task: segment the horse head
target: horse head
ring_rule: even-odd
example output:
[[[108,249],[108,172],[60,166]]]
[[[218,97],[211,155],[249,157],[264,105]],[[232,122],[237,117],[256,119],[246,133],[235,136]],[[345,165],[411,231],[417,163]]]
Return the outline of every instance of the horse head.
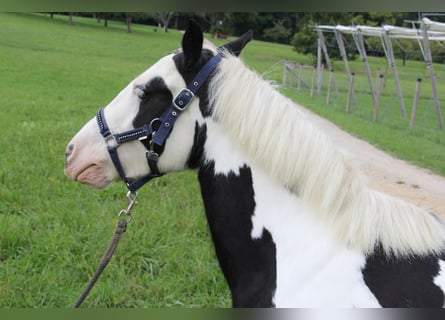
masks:
[[[132,181],[196,166],[195,160],[200,149],[196,147],[199,140],[199,135],[196,129],[211,113],[208,101],[208,83],[214,70],[206,66],[212,58],[224,52],[239,55],[245,44],[253,38],[251,31],[237,39],[218,48],[205,42],[203,46],[203,33],[197,24],[190,22],[183,36],[181,49],[162,58],[128,84],[116,97],[81,129],[68,144],[66,151],[66,159],[65,174],[72,179],[101,189],[120,178],[126,180],[128,186]],[[192,86],[191,82],[196,83],[196,78],[204,67],[208,74],[202,81],[197,92],[189,93],[187,88]],[[183,96],[186,99],[192,98],[185,109],[181,105]],[[216,68],[217,61],[212,68]]]

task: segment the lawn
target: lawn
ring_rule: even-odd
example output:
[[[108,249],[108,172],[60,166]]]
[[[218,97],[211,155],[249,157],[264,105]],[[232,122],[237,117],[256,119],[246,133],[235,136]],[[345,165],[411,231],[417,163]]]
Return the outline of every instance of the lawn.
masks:
[[[0,13],[0,101],[2,134],[0,138],[0,307],[68,307],[74,302],[94,271],[114,229],[117,211],[126,207],[124,184],[115,184],[101,191],[69,181],[63,174],[65,146],[82,125],[95,114],[99,107],[106,105],[132,79],[165,54],[179,47],[182,34],[172,29],[167,35],[153,27],[133,25],[133,33],[125,34],[125,24],[111,21],[106,29],[94,20],[75,18],[75,26],[68,26],[66,17],[37,14],[12,14]],[[208,230],[195,174],[189,171],[165,176],[152,182],[140,191],[139,204],[134,211],[134,220],[129,226],[115,257],[85,303],[84,307],[159,307],[176,306],[199,307],[230,307],[230,295],[216,260]],[[445,175],[445,132],[435,128],[434,116],[420,116],[419,126],[411,131],[390,107],[376,124],[368,117],[366,89],[357,89],[357,101],[351,114],[344,114],[344,91],[327,107],[324,96],[310,97],[307,88],[298,94],[294,88],[281,87],[282,92],[351,131],[400,156]],[[243,53],[243,60],[267,79],[280,83],[284,59],[291,58],[309,64],[310,58],[297,55],[289,46],[253,41]],[[388,94],[390,102],[397,103],[392,94]],[[412,86],[410,81],[404,87]]]
[[[0,57],[2,61],[0,83],[1,118],[0,217],[0,307],[66,307],[73,304],[95,269],[116,224],[117,211],[126,207],[125,187],[118,183],[101,192],[70,181],[63,174],[65,146],[71,138],[99,107],[107,104],[128,82],[163,55],[179,47],[181,36],[176,30],[166,34],[154,32],[152,28],[134,26],[132,35],[125,34],[125,25],[111,22],[108,29],[99,27],[92,21],[78,19],[73,27],[68,26],[65,18],[31,14],[0,14]],[[191,171],[159,178],[140,191],[140,206],[134,211],[135,219],[130,225],[114,259],[84,305],[90,307],[230,306],[229,293],[216,261],[205,218],[196,177]]]

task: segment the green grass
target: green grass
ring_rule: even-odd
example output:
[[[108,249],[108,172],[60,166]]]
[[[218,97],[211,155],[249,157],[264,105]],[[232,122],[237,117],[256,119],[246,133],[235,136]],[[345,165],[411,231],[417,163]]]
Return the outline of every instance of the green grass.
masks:
[[[125,187],[118,183],[101,192],[70,181],[63,175],[65,145],[99,107],[107,104],[129,81],[164,54],[178,48],[181,37],[176,31],[164,34],[147,27],[133,26],[133,34],[127,35],[123,24],[111,22],[108,29],[98,27],[94,21],[75,19],[75,27],[68,26],[65,17],[57,17],[52,21],[48,16],[24,14],[0,14],[0,21],[0,91],[1,110],[0,177],[0,307],[66,307],[73,304],[93,273],[115,227],[117,211],[126,207]],[[141,190],[139,205],[134,211],[135,220],[130,224],[112,261],[84,306],[105,307],[230,306],[229,293],[215,258],[200,198],[199,186],[193,173],[186,172],[160,178]]]
[[[165,54],[179,47],[182,34],[174,30],[166,34],[154,31],[153,27],[133,25],[133,34],[126,34],[124,23],[110,21],[107,29],[93,20],[74,18],[75,26],[68,26],[66,17],[57,16],[53,19],[41,14],[2,14],[0,18],[0,123],[2,130],[0,141],[0,307],[67,307],[73,304],[93,273],[115,227],[117,211],[126,207],[124,184],[115,184],[101,191],[69,181],[63,174],[65,146],[82,125],[95,114],[99,107],[106,105],[128,82]],[[140,204],[134,211],[134,221],[130,224],[112,261],[85,303],[84,307],[155,307],[178,306],[198,307],[205,306],[230,307],[230,295],[216,260],[206,222],[198,184],[194,172],[166,175],[141,189]],[[371,122],[364,103],[347,116],[343,113],[342,95],[330,106],[323,105],[324,97],[309,98],[308,89],[297,95],[294,89],[281,88],[284,93],[333,121],[391,151],[445,175],[444,132],[434,128],[434,120],[424,116],[420,121],[421,127],[411,132],[397,114],[387,107],[385,116],[377,123]],[[253,41],[245,50],[243,57],[248,64],[269,79],[281,82],[282,60],[294,57],[304,63],[310,63],[310,58],[297,55],[287,46]],[[356,98],[368,99],[364,93]]]

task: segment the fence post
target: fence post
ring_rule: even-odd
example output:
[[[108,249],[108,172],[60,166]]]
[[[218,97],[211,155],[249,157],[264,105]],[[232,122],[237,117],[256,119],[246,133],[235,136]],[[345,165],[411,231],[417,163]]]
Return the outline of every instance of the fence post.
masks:
[[[420,94],[421,83],[422,79],[420,78],[417,79],[417,80],[414,98],[413,102],[413,106],[410,123],[410,128],[412,129],[414,128],[416,119],[418,102]]]
[[[287,67],[287,59],[285,59],[283,70],[282,85],[285,86],[286,84],[286,75],[287,69],[286,71]]]
[[[382,90],[383,80],[384,77],[383,74],[379,74],[377,80],[377,92],[375,93],[374,104],[373,120],[374,122],[378,120],[379,107],[380,103],[380,99]]]
[[[335,29],[335,34],[340,52],[343,59],[345,71],[348,78],[348,81],[351,82],[351,73],[350,69],[347,55],[343,39],[342,34],[338,29]]]
[[[298,93],[301,89],[302,75],[303,66],[300,62],[299,67],[298,78],[297,89]]]
[[[323,70],[323,66],[321,56],[321,40],[322,39],[318,38],[317,43],[318,43],[317,54],[317,66],[318,74],[317,91],[317,95],[320,95],[322,83]]]
[[[328,87],[327,91],[326,104],[329,104],[330,102],[331,94],[333,79],[333,74],[334,70],[332,69],[330,69],[329,76]]]
[[[324,65],[323,63],[318,71],[317,84],[317,95],[319,96],[321,93],[323,83],[324,69]]]
[[[311,91],[310,96],[313,97],[314,93],[315,81],[316,73],[317,71],[315,67],[313,67],[312,77],[311,86]]]
[[[352,33],[354,39],[358,50],[363,62],[364,62],[366,72],[370,89],[372,97],[374,104],[376,103],[376,95],[373,84],[372,80],[371,71],[369,65],[366,51],[364,42],[363,33],[359,31],[357,31]]]
[[[439,98],[437,90],[436,80],[436,76],[434,70],[428,35],[427,28],[428,28],[424,21],[422,21],[421,26],[422,33],[423,37],[424,53],[425,62],[429,71],[431,85],[433,97],[434,99],[436,112],[438,120],[438,125],[439,129],[443,129],[443,122],[442,115]]]
[[[347,98],[346,107],[346,112],[349,113],[350,111],[350,106],[353,94],[353,89],[355,73],[353,71],[351,74],[349,85],[349,90]]]
[[[328,52],[325,39],[321,30],[318,30],[318,33],[321,44],[321,50],[324,55],[325,60],[327,65],[327,67],[329,70],[333,69],[332,65]],[[335,88],[337,96],[338,96],[338,89],[335,78],[333,78],[332,81],[332,86]]]
[[[289,87],[292,87],[294,83],[295,69],[295,65],[296,64],[292,63],[289,65],[290,77],[290,82]]]
[[[401,87],[397,70],[396,65],[393,48],[391,39],[388,32],[384,32],[383,34],[384,44],[386,47],[386,52],[388,60],[393,72],[394,78],[399,100],[401,112],[404,119],[408,119],[407,118],[406,110]]]

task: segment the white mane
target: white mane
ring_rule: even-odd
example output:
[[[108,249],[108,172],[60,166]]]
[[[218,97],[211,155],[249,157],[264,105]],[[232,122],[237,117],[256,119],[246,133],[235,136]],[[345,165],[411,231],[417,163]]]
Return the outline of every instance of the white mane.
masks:
[[[233,139],[237,141],[251,161],[262,167],[285,186],[291,190],[315,211],[320,220],[330,225],[338,239],[357,249],[372,252],[379,240],[388,253],[401,254],[416,254],[439,253],[444,249],[445,239],[445,225],[435,216],[420,208],[371,189],[361,180],[356,168],[349,163],[326,135],[310,123],[291,101],[273,89],[271,85],[245,66],[238,58],[225,53],[226,59],[222,60],[218,69],[210,84],[210,104],[213,108],[213,117]]]

